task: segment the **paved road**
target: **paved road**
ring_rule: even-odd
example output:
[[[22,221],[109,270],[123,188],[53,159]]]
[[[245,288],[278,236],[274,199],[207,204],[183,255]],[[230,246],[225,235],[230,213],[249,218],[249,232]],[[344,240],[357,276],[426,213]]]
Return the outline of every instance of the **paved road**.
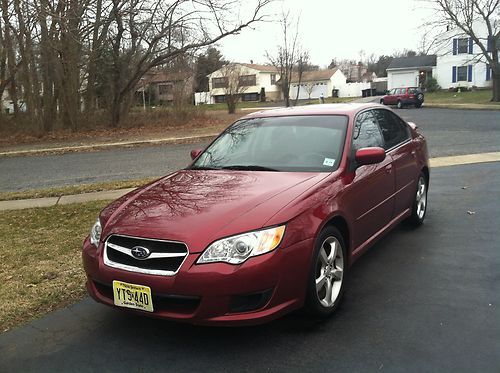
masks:
[[[345,300],[338,312],[327,322],[315,323],[297,313],[263,326],[243,328],[216,328],[198,327],[144,318],[116,311],[87,299],[71,307],[51,314],[28,325],[0,335],[0,371],[46,372],[61,371],[223,371],[244,371],[431,372],[497,372],[500,365],[500,258],[498,231],[499,226],[500,162],[487,164],[449,167],[437,169],[432,172],[428,215],[425,225],[415,231],[400,227],[376,245],[353,266]],[[468,210],[476,211],[474,215],[467,215]]]
[[[76,153],[60,155],[51,155],[28,157],[0,158],[0,191],[10,191],[52,187],[75,184],[140,178],[163,175],[186,166],[189,161],[189,150],[198,147],[203,147],[208,143],[180,145],[170,145],[124,149],[116,149],[91,153]],[[438,156],[500,151],[500,111],[481,111],[434,109],[415,109],[409,108],[398,111],[405,119],[417,123],[428,140],[431,156]]]

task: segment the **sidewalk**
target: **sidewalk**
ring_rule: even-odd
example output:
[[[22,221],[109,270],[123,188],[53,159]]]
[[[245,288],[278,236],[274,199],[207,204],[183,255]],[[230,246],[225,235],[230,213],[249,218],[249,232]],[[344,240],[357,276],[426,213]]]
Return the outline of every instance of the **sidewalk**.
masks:
[[[62,196],[58,197],[52,197],[32,199],[0,201],[0,211],[13,210],[17,210],[29,208],[47,207],[77,203],[82,203],[103,200],[114,200],[134,190],[135,188],[96,192]],[[430,160],[430,164],[432,168],[490,162],[500,162],[500,152],[474,154],[432,158]]]

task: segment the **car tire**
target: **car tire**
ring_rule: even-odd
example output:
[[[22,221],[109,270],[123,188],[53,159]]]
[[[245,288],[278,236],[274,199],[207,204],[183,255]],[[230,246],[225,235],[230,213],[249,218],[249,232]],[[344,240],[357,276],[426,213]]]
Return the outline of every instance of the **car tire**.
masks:
[[[422,107],[422,103],[420,102],[419,102],[415,104],[415,108],[421,108]]]
[[[337,228],[330,226],[326,226],[321,232],[316,240],[313,253],[308,281],[305,309],[312,316],[316,318],[324,318],[332,315],[341,302],[346,284],[347,276],[347,255],[343,237]]]
[[[401,100],[398,100],[397,103],[397,105],[396,105],[398,109],[402,109],[403,108],[403,104]]]
[[[384,101],[382,98],[380,101],[381,106],[382,105],[384,105]]]
[[[417,182],[417,186],[414,199],[412,203],[411,210],[411,215],[405,221],[406,224],[416,227],[421,226],[425,218],[426,213],[428,204],[427,203],[428,181],[426,175],[422,172],[419,176],[419,178]]]

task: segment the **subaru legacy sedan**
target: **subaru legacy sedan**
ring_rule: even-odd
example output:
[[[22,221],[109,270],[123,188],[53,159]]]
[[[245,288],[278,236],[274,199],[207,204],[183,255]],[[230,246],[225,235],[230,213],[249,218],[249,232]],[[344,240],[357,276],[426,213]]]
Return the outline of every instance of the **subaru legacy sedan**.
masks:
[[[371,245],[401,222],[419,226],[426,216],[429,169],[426,142],[414,123],[407,123],[389,109],[377,104],[338,104],[263,111],[247,115],[230,126],[205,149],[191,151],[193,162],[186,168],[161,178],[122,197],[103,209],[83,245],[83,259],[89,293],[98,302],[144,315],[199,324],[253,324],[269,321],[296,309],[305,308],[312,317],[326,317],[333,313],[340,303],[348,281],[349,268]]]

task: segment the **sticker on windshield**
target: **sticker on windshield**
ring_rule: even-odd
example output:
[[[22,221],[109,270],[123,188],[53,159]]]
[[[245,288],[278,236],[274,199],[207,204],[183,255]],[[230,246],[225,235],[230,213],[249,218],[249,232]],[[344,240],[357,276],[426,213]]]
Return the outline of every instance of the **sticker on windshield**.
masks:
[[[325,166],[330,166],[330,167],[334,166],[335,160],[336,159],[326,158],[325,157],[323,164]]]

